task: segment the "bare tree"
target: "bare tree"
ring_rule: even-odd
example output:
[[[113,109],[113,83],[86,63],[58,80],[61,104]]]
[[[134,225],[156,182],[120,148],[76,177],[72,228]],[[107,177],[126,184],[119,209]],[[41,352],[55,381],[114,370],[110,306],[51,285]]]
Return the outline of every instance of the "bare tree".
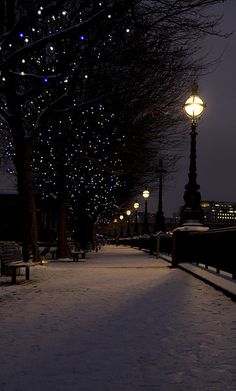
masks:
[[[145,135],[150,138],[157,132],[158,136],[152,139],[157,143],[163,138],[164,126],[171,128],[174,118],[167,123],[164,114],[174,105],[184,88],[184,82],[201,70],[191,59],[193,45],[206,33],[215,34],[216,18],[207,18],[206,11],[213,5],[219,3],[219,0],[164,1],[119,0],[95,2],[63,0],[57,2],[25,1],[18,0],[14,2],[1,2],[0,8],[1,22],[1,61],[0,61],[2,100],[1,116],[8,125],[13,140],[19,197],[21,202],[23,233],[23,247],[26,260],[32,252],[36,260],[38,257],[36,212],[32,174],[32,147],[36,142],[40,132],[52,118],[57,110],[70,110],[71,98],[76,96],[76,85],[80,88],[79,95],[82,103],[99,98],[94,89],[85,88],[81,80],[85,76],[84,69],[93,69],[93,56],[83,56],[80,64],[81,51],[77,52],[77,45],[84,33],[91,35],[101,54],[105,80],[96,78],[99,93],[114,96],[116,114],[122,118],[117,124],[124,127],[128,140],[139,140],[141,145],[143,139],[143,127],[149,131]],[[167,47],[168,62],[158,61]],[[127,157],[133,153],[126,153],[123,162],[125,168],[132,160]],[[104,43],[108,46],[108,50],[101,50]],[[174,78],[175,70],[178,69],[178,78]],[[127,37],[132,27],[130,42]],[[110,83],[114,76],[117,83]],[[118,59],[114,59],[114,53],[118,53]],[[158,132],[155,124],[158,120],[159,126]],[[129,120],[125,128],[126,116]],[[124,21],[128,25],[122,28]],[[138,42],[135,46],[135,36]]]

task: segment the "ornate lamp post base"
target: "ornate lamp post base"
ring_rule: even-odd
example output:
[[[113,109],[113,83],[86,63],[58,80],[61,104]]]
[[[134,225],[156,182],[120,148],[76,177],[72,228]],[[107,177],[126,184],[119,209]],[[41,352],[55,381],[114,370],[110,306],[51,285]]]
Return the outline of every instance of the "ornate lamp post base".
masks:
[[[194,223],[194,225],[203,225],[204,221],[204,216],[203,211],[201,207],[201,195],[199,190],[200,188],[196,181],[197,176],[196,167],[196,138],[197,134],[196,129],[196,123],[193,122],[191,127],[192,129],[190,134],[191,138],[190,160],[189,175],[188,173],[189,181],[185,187],[184,198],[185,204],[182,208],[181,213],[181,225],[188,225]]]
[[[181,225],[185,226],[188,225],[196,225],[203,226],[204,222],[204,217],[203,212],[201,207],[194,209],[193,208],[184,206],[181,211]]]
[[[161,232],[166,232],[165,220],[164,213],[162,211],[158,211],[156,214],[156,221],[154,231],[156,232],[163,231]]]

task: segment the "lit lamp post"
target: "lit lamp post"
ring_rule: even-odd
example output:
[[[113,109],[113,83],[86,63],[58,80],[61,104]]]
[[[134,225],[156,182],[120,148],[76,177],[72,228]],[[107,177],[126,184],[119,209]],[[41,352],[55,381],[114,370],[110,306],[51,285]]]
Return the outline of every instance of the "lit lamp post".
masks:
[[[185,187],[184,198],[185,204],[182,208],[181,213],[181,225],[188,226],[198,226],[203,224],[204,220],[203,212],[201,206],[200,201],[201,203],[200,187],[196,181],[197,176],[196,163],[196,138],[197,134],[196,129],[197,120],[202,114],[206,106],[198,95],[198,87],[196,83],[194,83],[192,89],[192,94],[187,100],[183,107],[186,114],[191,120],[191,138],[190,161],[189,172],[188,176],[189,180]]]
[[[115,226],[114,233],[114,237],[116,240],[117,236],[117,220],[115,217],[114,222],[114,228]]]
[[[126,211],[127,219],[127,228],[126,237],[129,238],[131,237],[130,226],[130,219],[131,211],[129,210]]]
[[[150,193],[147,189],[146,187],[145,190],[143,192],[143,196],[145,200],[145,210],[143,226],[142,234],[144,235],[145,234],[149,234],[149,230],[147,214],[147,199],[149,198],[150,194]]]
[[[120,217],[120,237],[123,238],[124,237],[123,230],[123,222],[124,216],[122,215],[120,215],[119,219]]]
[[[140,204],[136,201],[133,206],[135,210],[135,223],[134,230],[133,234],[138,236],[139,235],[138,224],[138,210],[140,206]]]

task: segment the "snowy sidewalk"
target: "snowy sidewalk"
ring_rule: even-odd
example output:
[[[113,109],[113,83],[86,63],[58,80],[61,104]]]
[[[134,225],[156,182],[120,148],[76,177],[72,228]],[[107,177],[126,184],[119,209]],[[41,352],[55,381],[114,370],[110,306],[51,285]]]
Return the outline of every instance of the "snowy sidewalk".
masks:
[[[32,272],[32,281],[14,286],[0,284],[0,391],[214,391],[236,391],[236,304],[230,299],[210,286],[179,269],[171,269],[166,261],[152,257],[135,249],[107,246],[98,253],[89,253],[86,262],[73,263],[53,261],[44,266],[36,266]]]
[[[217,273],[215,268],[209,266],[208,269],[205,269],[205,265],[201,264],[197,265],[191,263],[183,262],[178,264],[179,268],[189,273],[207,283],[217,289],[218,289],[228,296],[232,298],[232,300],[236,301],[236,280],[232,278],[232,274],[221,271]],[[171,263],[172,261],[170,256],[164,254],[160,254],[161,258],[166,260]]]

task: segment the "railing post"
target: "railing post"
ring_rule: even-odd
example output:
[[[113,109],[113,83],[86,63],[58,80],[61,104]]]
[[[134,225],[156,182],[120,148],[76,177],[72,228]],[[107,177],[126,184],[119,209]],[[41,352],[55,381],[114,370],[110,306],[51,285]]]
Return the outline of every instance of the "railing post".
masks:
[[[159,231],[156,236],[156,258],[158,258],[160,253],[160,243],[161,231]]]
[[[173,232],[172,241],[172,267],[176,267],[178,263],[177,260],[177,231],[175,231]]]

